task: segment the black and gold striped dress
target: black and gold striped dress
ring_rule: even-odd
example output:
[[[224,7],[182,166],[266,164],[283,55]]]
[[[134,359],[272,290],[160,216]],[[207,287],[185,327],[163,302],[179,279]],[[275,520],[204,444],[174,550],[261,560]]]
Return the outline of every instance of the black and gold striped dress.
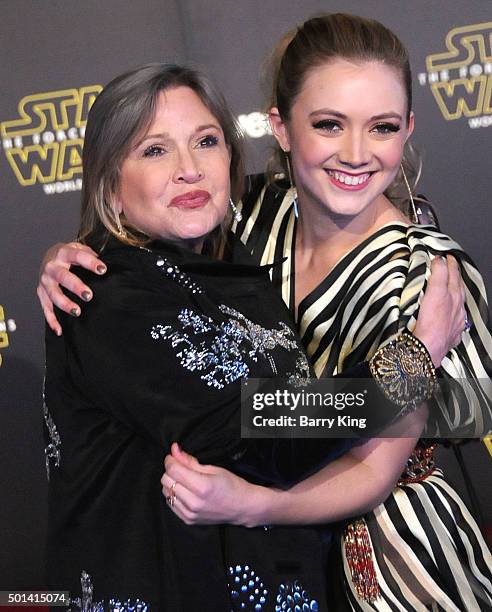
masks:
[[[431,226],[406,225],[400,222],[393,222],[382,227],[342,258],[326,277],[298,306],[296,321],[303,342],[318,376],[331,376],[372,357],[377,349],[398,335],[405,328],[413,330],[432,257],[451,252],[459,262],[466,289],[466,307],[473,326],[469,334],[464,334],[462,343],[447,355],[440,370],[442,378],[461,380],[465,388],[463,397],[447,403],[446,416],[449,426],[470,435],[483,435],[484,421],[490,422],[492,355],[492,338],[484,283],[476,268],[457,243]],[[409,470],[385,502],[350,526],[363,530],[368,545],[357,551],[371,571],[362,576],[362,582],[369,580],[372,571],[376,586],[369,588],[352,574],[346,529],[340,547],[344,572],[346,608],[357,610],[447,610],[457,611],[492,610],[492,557],[476,523],[463,502],[432,462],[426,448],[421,448],[418,457],[423,466],[417,475]],[[248,190],[241,203],[243,220],[233,228],[258,263],[265,264],[284,259],[283,263],[272,268],[272,282],[294,314],[294,298],[296,217],[293,208],[294,193],[283,180],[272,186],[266,186],[263,176],[249,177]]]

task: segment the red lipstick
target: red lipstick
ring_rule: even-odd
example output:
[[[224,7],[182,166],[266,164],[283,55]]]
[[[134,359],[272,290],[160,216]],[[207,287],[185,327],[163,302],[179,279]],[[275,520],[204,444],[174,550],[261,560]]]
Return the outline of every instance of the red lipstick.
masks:
[[[195,190],[180,195],[173,198],[168,206],[171,207],[186,208],[190,209],[199,208],[204,206],[207,204],[211,197],[209,192],[205,190]]]

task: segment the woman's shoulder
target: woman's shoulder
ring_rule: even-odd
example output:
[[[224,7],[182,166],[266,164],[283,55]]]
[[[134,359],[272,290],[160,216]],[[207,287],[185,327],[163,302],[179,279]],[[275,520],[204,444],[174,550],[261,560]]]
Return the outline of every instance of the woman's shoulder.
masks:
[[[423,248],[426,247],[432,252],[433,250],[444,254],[454,252],[457,254],[465,254],[465,251],[457,241],[447,234],[441,231],[438,216],[435,208],[424,195],[419,195],[415,197],[415,212],[417,216],[418,222],[410,224],[407,231],[407,236],[408,240],[418,244]]]
[[[406,236],[409,243],[412,248],[418,247],[427,249],[431,253],[437,255],[454,254],[455,256],[469,258],[462,247],[456,240],[433,225],[426,225],[412,224],[407,226],[406,231]]]
[[[424,262],[427,267],[434,257],[452,255],[457,261],[460,266],[463,280],[469,288],[474,287],[479,290],[481,294],[486,295],[486,291],[483,278],[477,266],[472,258],[455,239],[439,230],[435,226],[427,225],[409,225],[406,231],[406,239],[409,249],[410,255],[410,259],[414,266]]]

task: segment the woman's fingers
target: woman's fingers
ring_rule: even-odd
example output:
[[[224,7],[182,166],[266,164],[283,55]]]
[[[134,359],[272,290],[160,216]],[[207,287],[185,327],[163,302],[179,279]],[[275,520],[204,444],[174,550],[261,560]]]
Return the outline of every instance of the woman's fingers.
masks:
[[[40,284],[37,288],[37,293],[39,301],[40,301],[45,318],[49,326],[54,332],[57,336],[61,336],[62,332],[62,329],[54,313],[53,304],[51,300],[48,296],[44,288]]]
[[[60,281],[63,281],[63,285],[75,294],[79,292],[77,290],[77,285],[82,285],[81,292],[87,291],[92,298],[92,292],[73,274],[68,269],[53,265],[48,263],[40,278],[40,283],[37,288],[44,290],[47,297],[52,303],[64,312],[77,316],[80,314],[80,307],[64,294],[60,286]]]
[[[76,275],[69,271],[71,266],[78,266],[89,270],[97,274],[104,274],[106,271],[106,266],[96,255],[90,247],[76,243],[70,243],[66,245],[59,246],[54,253],[50,250],[45,258],[42,269],[41,284],[47,289],[53,291],[54,286],[59,285],[77,295],[85,301],[89,301],[93,297],[89,287],[82,282]]]
[[[205,524],[223,522],[234,515],[231,508],[235,503],[233,482],[228,478],[229,472],[215,466],[201,466],[194,457],[189,456],[192,460],[192,467],[186,465],[170,455],[167,455],[165,461],[165,472],[161,479],[163,494],[171,508],[188,524],[196,523]]]
[[[443,295],[447,291],[448,281],[448,270],[447,261],[440,257],[435,257],[431,263],[431,274],[428,280],[427,287],[425,294],[427,296],[429,292],[435,292],[436,294]]]
[[[209,505],[208,497],[210,489],[206,480],[208,477],[202,474],[196,474],[190,478],[182,472],[178,470],[172,470],[172,474],[166,471],[161,479],[163,494],[169,507],[183,520],[188,524],[199,523],[203,524],[211,519],[208,507]],[[194,482],[190,486],[190,480]],[[205,481],[202,483],[198,482],[201,480]]]
[[[53,304],[61,310],[74,316],[80,316],[80,307],[62,292],[62,287],[73,293],[85,301],[89,301],[93,296],[89,287],[70,271],[71,266],[76,265],[90,270],[98,274],[106,273],[106,267],[90,247],[75,242],[67,244],[56,244],[48,250],[42,262],[40,280],[37,291],[46,319],[51,328],[59,335],[61,334],[61,327],[54,313]]]
[[[173,458],[187,466],[196,469],[203,468],[197,459],[193,456],[187,453],[181,449],[177,442],[174,442],[171,447],[171,454]]]
[[[72,242],[65,244],[58,244],[48,250],[45,260],[55,260],[60,264],[77,265],[98,274],[104,273],[106,266],[97,256],[97,255],[89,246],[81,244],[77,242]]]
[[[210,480],[209,475],[197,470],[178,461],[168,454],[165,460],[165,471],[168,478],[179,483],[188,490],[201,498],[206,498],[210,493]]]
[[[452,333],[454,330],[454,342],[453,347],[458,345],[462,339],[462,335],[465,330],[465,324],[467,320],[467,315],[465,307],[466,292],[458,262],[453,256],[448,255],[447,259],[448,269],[448,277],[449,305],[449,311],[454,316],[452,324]]]
[[[465,312],[464,308],[465,296],[465,289],[458,263],[454,257],[448,255],[446,259],[436,256],[431,263],[431,272],[422,301],[414,333],[427,347],[436,367],[440,365],[443,358],[449,351],[460,343],[465,325]]]
[[[193,524],[197,519],[195,512],[191,509],[196,503],[196,497],[180,483],[175,481],[168,476],[164,475],[161,481],[163,485],[162,491],[168,506],[178,517],[188,524]]]
[[[460,292],[462,283],[461,275],[458,263],[456,259],[451,255],[447,255],[446,262],[447,262],[448,278],[448,287],[451,291],[455,291]]]

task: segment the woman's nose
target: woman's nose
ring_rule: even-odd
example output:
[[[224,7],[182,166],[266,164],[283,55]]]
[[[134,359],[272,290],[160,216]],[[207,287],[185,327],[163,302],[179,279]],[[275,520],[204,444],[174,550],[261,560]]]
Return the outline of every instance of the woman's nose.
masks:
[[[200,181],[203,177],[203,173],[198,164],[192,152],[186,151],[182,151],[177,153],[177,162],[173,178],[174,182],[193,183]]]
[[[365,138],[359,134],[348,134],[344,139],[341,149],[338,155],[339,161],[341,164],[356,169],[365,165],[369,162],[371,156]]]

